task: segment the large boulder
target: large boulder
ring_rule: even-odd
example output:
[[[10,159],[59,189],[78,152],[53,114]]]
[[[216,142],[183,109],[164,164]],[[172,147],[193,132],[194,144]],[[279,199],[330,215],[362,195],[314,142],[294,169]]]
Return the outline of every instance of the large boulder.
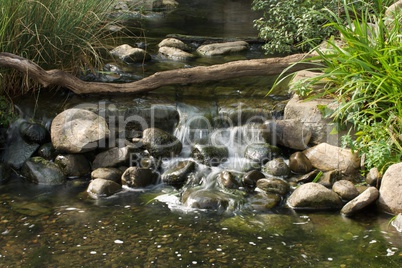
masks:
[[[131,47],[131,46],[127,44],[124,44],[117,47],[110,51],[110,54],[117,57],[121,60],[130,63],[141,62],[148,61],[152,58],[151,57],[144,49]]]
[[[310,209],[314,210],[333,209],[340,209],[343,205],[343,203],[339,196],[334,192],[328,189],[324,186],[320,184],[311,182],[312,183],[307,183],[300,186],[288,197],[287,203],[291,208],[296,209]]]
[[[369,187],[362,193],[352,200],[350,201],[341,209],[341,213],[346,216],[351,216],[376,201],[379,195],[379,191],[374,187]]]
[[[235,53],[247,50],[249,46],[247,42],[243,41],[233,41],[235,42],[216,43],[204,45],[200,46],[197,50],[197,51],[200,55],[207,56],[212,56],[223,55],[233,53]]]
[[[50,185],[56,185],[63,184],[66,180],[65,176],[62,171],[58,165],[50,161],[44,159],[40,157],[32,157],[25,162],[21,169],[22,175],[29,181],[37,184]]]
[[[336,181],[332,186],[332,190],[338,194],[341,198],[341,199],[349,201],[355,198],[359,195],[359,192],[355,186],[351,181],[345,180],[338,180],[340,181]]]
[[[352,152],[350,149],[346,149],[331,145],[327,143],[322,143],[304,151],[303,152],[310,161],[313,167],[325,171],[338,170],[345,174],[353,174],[359,171],[360,165],[360,159],[357,153]]]
[[[156,158],[163,157],[172,157],[177,155],[181,153],[182,147],[182,143],[173,135],[169,133],[158,128],[148,128],[143,131],[142,137],[142,141],[144,145],[151,155]]]
[[[380,208],[386,212],[394,214],[402,213],[402,163],[398,163],[390,166],[387,170],[383,176],[380,187],[379,192],[379,197],[378,204]]]
[[[63,151],[70,153],[81,153],[94,150],[98,147],[99,141],[105,139],[109,134],[108,126],[104,118],[88,110],[74,108],[66,110],[59,114],[53,119],[51,127],[51,140],[56,150]]]
[[[122,190],[122,186],[114,181],[99,178],[91,181],[87,189],[87,192],[89,196],[95,199],[99,199],[100,198],[109,196],[119,192]]]
[[[295,119],[289,119],[285,120],[268,121],[266,124],[266,134],[265,132],[267,142],[269,142],[273,144],[277,143],[291,149],[299,150],[303,150],[307,148],[309,143],[312,136],[312,133],[309,125],[299,120]]]

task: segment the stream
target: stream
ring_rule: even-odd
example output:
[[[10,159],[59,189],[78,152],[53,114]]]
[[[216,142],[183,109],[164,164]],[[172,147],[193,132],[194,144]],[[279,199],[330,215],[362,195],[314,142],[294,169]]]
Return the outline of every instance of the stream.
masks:
[[[123,191],[106,198],[91,199],[86,192],[90,178],[70,179],[62,186],[43,186],[28,183],[16,175],[8,183],[0,186],[0,267],[268,267],[402,267],[402,234],[389,224],[392,216],[368,209],[352,218],[342,217],[338,211],[294,211],[281,202],[271,209],[252,209],[229,193],[223,193],[230,201],[224,208],[200,209],[183,205],[179,200],[180,192],[175,188],[161,183],[143,188],[124,187]],[[103,95],[79,96],[63,90],[53,93],[41,92],[19,99],[16,103],[23,117],[49,125],[53,117],[67,108],[78,107],[95,107],[125,112],[129,110],[155,111],[151,127],[160,127],[171,132],[183,143],[182,153],[176,158],[162,161],[162,170],[174,162],[190,158],[191,145],[206,141],[225,146],[230,150],[228,160],[210,168],[201,166],[197,172],[201,190],[215,190],[214,178],[220,172],[228,169],[239,173],[245,170],[248,162],[242,158],[247,144],[262,142],[261,134],[254,125],[281,116],[289,94],[286,89],[280,89],[270,95],[265,96],[276,77],[253,77],[196,85],[180,85],[161,88],[143,95]],[[170,33],[222,37],[257,37],[251,22],[257,15],[250,10],[251,0],[189,1],[181,0],[178,10],[153,18],[143,24],[151,48]],[[148,72],[192,65],[210,65],[238,59],[265,57],[262,51],[257,48],[246,54],[212,58],[200,58],[190,63],[155,60],[144,67]],[[136,75],[140,73],[140,66],[128,66],[125,72]],[[171,110],[179,115],[168,120]]]

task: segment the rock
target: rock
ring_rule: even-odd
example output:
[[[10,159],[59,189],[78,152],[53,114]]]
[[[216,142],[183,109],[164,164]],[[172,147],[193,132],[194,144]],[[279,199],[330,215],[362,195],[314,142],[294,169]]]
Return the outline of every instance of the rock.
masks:
[[[126,185],[133,188],[139,188],[148,186],[156,183],[159,177],[159,175],[151,170],[152,169],[145,168],[133,167],[129,167],[123,174],[121,178],[123,186],[124,185]]]
[[[132,151],[134,150],[129,146],[126,146],[121,148],[115,147],[101,153],[97,154],[93,162],[93,168],[95,169],[105,167],[115,167],[123,165],[128,165],[130,161]]]
[[[182,50],[178,48],[172,47],[162,46],[164,47],[160,47],[158,51],[160,55],[169,59],[177,61],[186,61],[194,58],[196,57],[192,54],[188,52]]]
[[[315,169],[315,170],[312,171],[296,179],[296,182],[299,183],[303,183],[312,182],[317,176],[317,175],[321,174],[320,176],[322,176],[322,173],[321,171]]]
[[[268,162],[262,167],[262,171],[268,174],[273,176],[286,177],[290,175],[291,171],[289,167],[286,163],[283,158],[276,158]]]
[[[308,149],[303,152],[306,156],[311,162],[312,166],[316,168],[324,171],[337,170],[345,174],[352,174],[357,173],[360,167],[360,159],[357,153],[353,153],[350,149],[345,149],[325,143],[322,143],[318,145]]]
[[[49,141],[50,136],[48,131],[43,125],[26,121],[25,121],[20,124],[19,129],[21,136],[26,142],[31,143],[43,144]]]
[[[56,150],[63,151],[69,153],[81,153],[94,150],[98,147],[99,141],[105,139],[109,134],[109,130],[105,119],[90,111],[82,109],[73,108],[66,110],[59,114],[53,119],[51,127],[51,140]]]
[[[123,173],[120,169],[116,168],[97,168],[91,172],[91,179],[95,180],[96,179],[101,179],[113,181],[119,184],[122,184],[121,178]]]
[[[1,157],[2,161],[3,161],[11,167],[15,169],[20,169],[26,160],[30,158],[39,147],[39,144],[35,143],[29,143],[24,140],[21,135],[19,129],[20,125],[26,121],[22,119],[18,119],[9,127],[8,132],[7,142]]]
[[[235,41],[233,42],[217,43],[204,45],[200,46],[197,50],[198,53],[203,56],[212,56],[223,55],[233,53],[235,53],[247,50],[249,46],[247,42],[243,41]]]
[[[173,157],[181,153],[182,148],[182,144],[176,137],[169,133],[160,129],[156,128],[148,128],[143,131],[142,140],[144,145],[152,156],[156,158],[163,157]]]
[[[258,163],[262,165],[280,155],[280,149],[267,143],[254,143],[247,145],[247,146],[245,150],[244,157]]]
[[[291,119],[302,122],[305,128],[311,130],[311,137],[309,143],[314,145],[322,143],[327,143],[336,146],[340,146],[340,137],[345,134],[347,134],[349,130],[345,130],[338,132],[332,130],[338,126],[329,118],[324,118],[322,110],[327,108],[328,109],[333,110],[337,109],[337,104],[331,99],[322,99],[306,100],[302,99],[296,94],[294,94],[287,104],[284,110],[284,119],[286,120]],[[310,71],[302,71],[297,73],[296,77],[294,79],[301,79],[297,77],[309,76]]]
[[[360,194],[356,187],[355,187],[353,183],[347,180],[339,180],[334,183],[332,187],[332,190],[340,196],[342,200],[346,200],[348,201],[353,199],[359,195]]]
[[[259,180],[265,178],[265,175],[261,172],[257,170],[254,170],[250,171],[245,174],[244,175],[242,180],[245,187],[250,190],[254,190],[255,186],[256,187],[258,179]]]
[[[29,181],[37,184],[50,185],[57,185],[65,183],[65,176],[62,171],[58,165],[50,161],[44,159],[40,157],[32,157],[25,162],[21,169],[22,175]]]
[[[91,181],[87,189],[87,194],[88,192],[89,196],[95,199],[99,199],[100,198],[109,196],[119,192],[122,190],[122,186],[114,181],[102,179],[98,178]]]
[[[291,149],[299,150],[303,150],[307,148],[311,138],[312,134],[309,126],[300,120],[292,119],[287,120],[283,120],[271,121],[266,122],[266,141],[273,144],[277,143]]]
[[[288,198],[287,203],[290,207],[297,210],[300,209],[325,210],[328,209],[340,209],[344,204],[336,193],[328,189],[322,185],[317,183],[307,183],[299,186]]]
[[[394,214],[402,213],[402,163],[397,163],[399,164],[394,164],[389,167],[386,171],[382,178],[379,193],[379,197],[378,204],[380,208],[386,212]]]
[[[281,199],[279,195],[273,193],[259,192],[255,194],[250,196],[247,200],[248,200],[248,203],[254,211],[265,211],[273,208],[278,205]]]
[[[292,172],[296,173],[297,174],[305,174],[310,172],[313,168],[311,163],[309,159],[301,152],[294,152],[289,158],[289,166]]]
[[[39,148],[37,152],[37,155],[47,160],[52,160],[57,156],[57,152],[52,143],[49,142],[49,143],[42,144]]]
[[[395,219],[391,222],[391,225],[395,227],[398,232],[402,233],[402,215],[400,212]]]
[[[170,167],[162,174],[161,178],[163,183],[170,185],[177,186],[181,186],[186,182],[188,178],[188,174],[193,171],[194,171],[195,167],[195,163],[194,162],[190,160],[185,160],[187,161],[180,161],[176,163]]]
[[[0,185],[7,183],[10,179],[11,170],[9,166],[5,163],[0,163]]]
[[[127,44],[123,44],[123,45],[117,47],[110,51],[110,54],[119,58],[119,59],[128,63],[131,63],[148,61],[152,58],[151,57],[144,49],[138,48],[134,48]]]
[[[229,154],[228,149],[225,147],[221,147],[209,145],[204,145],[196,144],[192,149],[191,153],[193,158],[197,161],[205,165],[212,166],[217,166],[228,160]]]
[[[268,178],[264,179],[261,179],[257,181],[257,187],[267,193],[271,193],[280,195],[284,196],[288,193],[290,189],[290,184],[285,181],[280,179],[272,178]]]
[[[377,168],[374,167],[373,169],[372,167],[366,176],[365,180],[368,185],[372,186],[376,186],[378,188],[380,184],[381,178],[381,176]]]
[[[54,162],[60,167],[65,176],[69,177],[70,178],[80,178],[89,175],[91,172],[91,167],[89,162],[84,155],[78,154],[69,154],[67,155],[58,155],[55,160]]]
[[[165,38],[167,39],[163,39],[158,45],[159,48],[166,47],[176,48],[183,51],[191,51],[191,48],[182,41],[178,39],[174,38]]]
[[[341,177],[341,175],[339,171],[337,170],[333,170],[329,171],[326,171],[322,173],[322,175],[318,181],[318,183],[328,188],[331,188],[335,182],[339,180]]]
[[[378,189],[374,187],[369,187],[369,188],[352,200],[347,203],[341,210],[341,214],[345,215],[346,216],[351,216],[369,205],[373,203],[378,199],[379,193]]]
[[[211,190],[195,190],[188,193],[183,193],[183,198],[182,202],[188,207],[200,209],[215,210],[220,211],[224,211],[229,207],[230,198],[223,193],[223,192]]]
[[[239,177],[235,175],[231,172],[227,171],[223,171],[219,173],[218,178],[219,181],[223,187],[230,189],[237,189],[240,187],[242,187],[242,182],[239,178]]]

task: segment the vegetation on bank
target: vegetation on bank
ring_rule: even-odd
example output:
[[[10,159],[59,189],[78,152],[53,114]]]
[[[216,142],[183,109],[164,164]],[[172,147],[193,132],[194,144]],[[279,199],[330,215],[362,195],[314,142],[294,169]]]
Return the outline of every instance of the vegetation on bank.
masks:
[[[307,80],[297,91],[299,95],[309,96],[313,98],[322,97],[328,97],[335,98],[339,104],[339,108],[330,112],[330,116],[335,120],[344,124],[352,124],[356,133],[344,136],[343,143],[364,156],[366,169],[376,167],[383,172],[392,164],[401,161],[402,153],[402,72],[400,65],[402,58],[401,38],[402,34],[402,16],[396,12],[393,17],[385,17],[385,11],[388,4],[381,0],[377,0],[365,2],[361,1],[351,2],[344,0],[342,4],[344,10],[345,18],[340,18],[337,13],[329,9],[322,10],[329,22],[324,26],[334,28],[339,35],[327,40],[328,50],[323,51],[320,46],[313,49],[319,55],[306,60],[313,63],[319,62],[324,64],[311,70],[320,72],[319,76]],[[324,82],[325,87],[322,92],[312,91],[311,87],[315,84]]]

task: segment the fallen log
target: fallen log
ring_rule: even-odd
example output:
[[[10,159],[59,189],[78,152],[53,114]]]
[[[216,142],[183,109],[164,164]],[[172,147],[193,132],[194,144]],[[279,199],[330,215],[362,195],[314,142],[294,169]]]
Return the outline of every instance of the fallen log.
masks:
[[[0,67],[12,68],[19,71],[25,75],[46,87],[53,85],[67,88],[77,94],[100,93],[142,93],[154,90],[163,86],[178,84],[185,84],[198,83],[250,76],[266,76],[277,75],[283,72],[288,67],[304,58],[306,54],[298,54],[277,58],[242,60],[209,66],[200,66],[191,68],[177,69],[159,72],[144,78],[140,80],[128,83],[115,83],[87,82],[61,70],[45,70],[35,63],[27,59],[10,53],[2,52],[0,55]],[[291,67],[289,71],[296,71],[304,69],[311,68],[311,64],[304,63],[300,63]]]

